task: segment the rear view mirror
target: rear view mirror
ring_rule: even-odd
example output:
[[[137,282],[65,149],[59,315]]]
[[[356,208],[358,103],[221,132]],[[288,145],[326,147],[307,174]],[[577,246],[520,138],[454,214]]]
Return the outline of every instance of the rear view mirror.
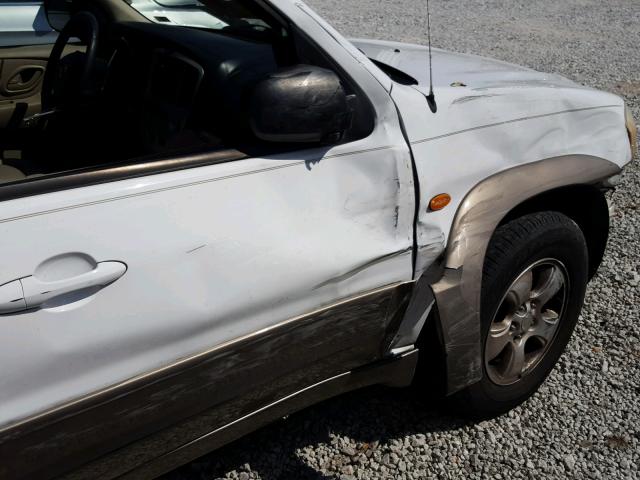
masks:
[[[72,0],[45,0],[44,5],[46,16],[50,26],[55,30],[59,32],[62,31],[72,15]]]
[[[351,114],[346,93],[337,75],[332,71],[310,65],[298,65],[277,71],[258,83],[254,89],[250,107],[251,127],[255,136],[264,141],[291,143],[313,143],[336,144],[343,138],[351,122]]]

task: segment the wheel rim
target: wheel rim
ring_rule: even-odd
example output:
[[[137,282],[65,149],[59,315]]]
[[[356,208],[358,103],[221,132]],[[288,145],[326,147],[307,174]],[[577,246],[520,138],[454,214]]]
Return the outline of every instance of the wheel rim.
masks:
[[[485,369],[491,381],[499,385],[510,385],[519,381],[536,367],[548,352],[556,336],[564,314],[569,287],[569,282],[566,268],[560,261],[553,259],[545,259],[536,262],[524,270],[511,285],[503,297],[492,321],[485,345],[484,355]]]

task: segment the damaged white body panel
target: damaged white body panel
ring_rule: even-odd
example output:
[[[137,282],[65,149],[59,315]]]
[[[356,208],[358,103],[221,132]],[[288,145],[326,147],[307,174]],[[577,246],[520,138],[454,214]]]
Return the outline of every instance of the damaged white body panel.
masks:
[[[62,306],[21,313],[18,321],[5,323],[0,359],[4,366],[0,394],[0,426],[21,419],[165,365],[348,297],[412,279],[413,183],[410,156],[399,131],[383,129],[364,145],[346,145],[327,152],[310,152],[306,159],[293,154],[287,157],[254,159],[75,190],[73,196],[65,192],[25,201],[3,202],[1,219],[2,245],[11,245],[16,254],[2,259],[2,281],[33,275],[48,280],[65,277],[75,263],[81,271],[91,271],[99,261],[126,259],[127,274],[99,294]],[[92,254],[85,268],[78,250],[78,238]],[[31,354],[23,356],[27,345]]]
[[[438,109],[434,114],[429,110],[426,99],[429,87],[427,47],[390,42],[353,40],[354,44],[372,59],[389,65],[415,78],[417,85],[393,84],[390,93],[400,110],[415,162],[420,193],[416,231],[417,244],[416,277],[417,281],[447,244],[444,262],[446,269],[444,278],[433,285],[442,319],[442,331],[448,358],[448,388],[451,393],[481,379],[480,308],[481,277],[486,248],[495,228],[508,213],[522,202],[542,192],[569,185],[584,184],[615,174],[632,159],[625,123],[625,103],[617,96],[581,86],[562,77],[542,73],[496,60],[435,50],[433,54],[434,88]],[[429,200],[444,191],[452,196],[450,207],[437,212],[429,211]],[[482,195],[483,205],[475,204]],[[487,179],[493,179],[490,188],[486,183]],[[474,210],[475,215],[464,216]]]
[[[475,56],[451,53],[435,49],[433,55],[434,82],[438,111],[434,114],[428,108],[425,97],[428,92],[428,52],[426,47],[388,42],[354,40],[354,44],[369,56],[409,74],[420,83],[416,86],[394,84],[391,94],[401,113],[416,162],[421,190],[418,224],[418,248],[427,249],[427,258],[418,261],[418,267],[429,267],[434,245],[446,244],[458,206],[475,185],[498,172],[521,165],[568,154],[589,155],[605,159],[621,167],[632,159],[624,123],[624,102],[617,96],[578,85],[560,76],[541,73],[507,63]],[[439,212],[428,212],[428,202],[434,196],[445,191],[453,197],[451,206]],[[462,265],[455,264],[448,267],[457,268]]]

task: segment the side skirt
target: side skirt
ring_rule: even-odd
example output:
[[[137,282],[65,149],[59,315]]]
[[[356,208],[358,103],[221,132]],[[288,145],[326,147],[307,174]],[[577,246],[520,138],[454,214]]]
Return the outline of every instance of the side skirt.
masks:
[[[214,430],[120,477],[127,480],[154,478],[238,439],[278,419],[301,410],[309,406],[340,394],[375,384],[381,384],[393,387],[405,387],[411,384],[418,361],[418,350],[415,349],[400,356],[335,376],[298,391],[285,397],[224,426]]]
[[[237,419],[252,418],[239,432],[248,431],[261,425],[253,414],[282,403],[303,406],[341,392],[369,384],[393,381],[393,376],[356,374],[362,366],[375,365],[384,357],[407,307],[414,282],[400,282],[359,294],[211,348],[167,366],[131,379],[17,423],[0,431],[0,479],[48,479],[63,475],[70,479],[118,478],[166,456],[203,437],[210,438],[212,432],[235,432]],[[227,440],[217,441],[214,446],[235,439],[235,433],[221,435]],[[326,381],[330,385],[317,389],[309,386],[324,385]]]

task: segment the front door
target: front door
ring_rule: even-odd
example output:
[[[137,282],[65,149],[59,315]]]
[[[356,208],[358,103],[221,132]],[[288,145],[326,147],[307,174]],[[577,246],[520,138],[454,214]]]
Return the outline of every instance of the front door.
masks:
[[[412,280],[412,226],[414,203],[410,156],[400,133],[387,125],[363,140],[324,151],[310,150],[263,158],[252,158],[0,201],[0,301],[3,311],[0,318],[0,425],[8,443],[0,446],[0,458],[18,458],[19,470],[0,471],[0,476],[27,475],[47,466],[50,475],[70,467],[76,459],[96,456],[122,442],[128,442],[211,405],[252,393],[252,408],[267,400],[380,357],[385,325],[384,303],[378,305],[379,316],[342,316],[338,326],[330,321],[331,313],[340,313],[354,299]],[[278,345],[277,328],[296,326],[296,322],[328,307],[333,307],[326,319],[320,316],[294,336],[302,345]],[[179,382],[142,398],[143,405],[124,402],[130,391],[171,375]],[[203,376],[186,379],[178,374],[213,355],[221,354]],[[102,404],[99,416],[78,417],[70,425],[58,423]],[[251,368],[250,358],[261,358],[261,364]],[[233,349],[242,343],[242,356]],[[308,368],[306,376],[292,374]],[[25,441],[10,443],[23,434]]]

